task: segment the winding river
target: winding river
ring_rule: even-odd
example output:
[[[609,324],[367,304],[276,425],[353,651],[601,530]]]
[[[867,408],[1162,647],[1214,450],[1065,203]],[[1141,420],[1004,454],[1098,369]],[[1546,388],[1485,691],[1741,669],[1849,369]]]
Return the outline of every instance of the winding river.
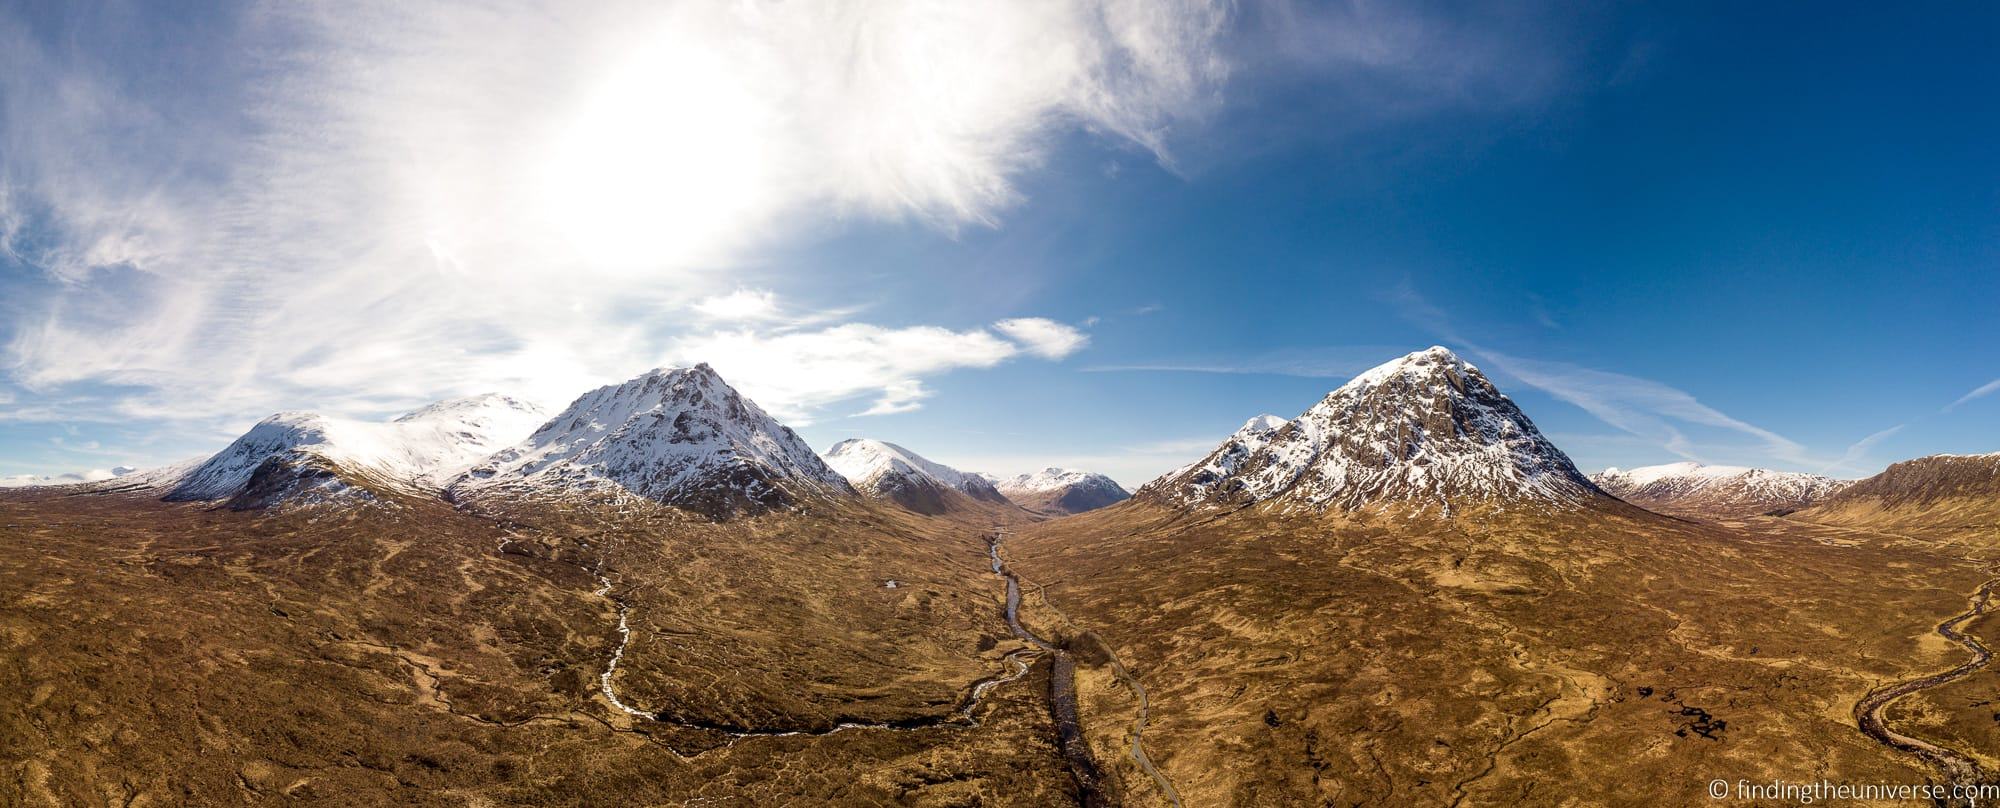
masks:
[[[1935,628],[1938,634],[1972,652],[1973,658],[1947,671],[1884,685],[1873,689],[1856,704],[1853,711],[1857,724],[1862,731],[1885,745],[1916,755],[1931,765],[1951,784],[1967,785],[1987,782],[1987,775],[1976,759],[1964,754],[1896,731],[1888,726],[1882,715],[1890,704],[1905,696],[1960,680],[1985,667],[1991,660],[1992,654],[1978,638],[1965,633],[1962,628],[1987,612],[2000,579],[1987,581],[1976,593],[1968,610],[1942,622]]]
[[[1005,618],[1009,628],[1017,637],[1049,654],[1052,660],[1050,691],[1050,711],[1056,726],[1060,748],[1077,787],[1081,805],[1091,808],[1110,805],[1103,787],[1102,774],[1080,725],[1076,687],[1074,658],[1066,650],[1029,631],[1020,621],[1021,586],[1018,577],[1006,566],[998,551],[1005,532],[996,529],[988,539],[990,567],[995,574],[1003,577],[1006,585]]]

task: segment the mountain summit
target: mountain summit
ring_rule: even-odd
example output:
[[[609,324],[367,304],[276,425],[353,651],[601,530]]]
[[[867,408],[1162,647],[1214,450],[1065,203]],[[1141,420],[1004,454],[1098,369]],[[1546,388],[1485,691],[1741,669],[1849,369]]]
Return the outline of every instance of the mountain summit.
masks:
[[[570,495],[578,491],[623,491],[667,504],[717,516],[789,506],[808,496],[851,495],[854,490],[795,434],[727,384],[706,363],[690,368],[659,368],[619,385],[610,385],[585,394],[519,444],[496,453],[460,476],[450,489],[455,496],[500,493],[541,497]]]
[[[1402,501],[1450,507],[1469,502],[1581,503],[1603,495],[1483,373],[1445,348],[1433,347],[1375,367],[1354,378],[1295,419],[1278,424],[1270,415],[1254,418],[1201,461],[1146,485],[1139,495],[1180,506],[1240,506],[1269,501],[1315,508],[1358,509],[1372,504]]]

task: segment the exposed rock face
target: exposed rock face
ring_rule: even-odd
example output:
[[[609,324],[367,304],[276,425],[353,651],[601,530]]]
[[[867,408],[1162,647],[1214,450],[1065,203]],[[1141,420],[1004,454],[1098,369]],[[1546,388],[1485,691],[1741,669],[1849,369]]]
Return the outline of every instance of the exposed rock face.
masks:
[[[1672,515],[1714,518],[1738,518],[1763,514],[1788,512],[1813,505],[1848,486],[1853,482],[1812,474],[1730,466],[1715,466],[1684,462],[1624,470],[1612,468],[1591,476],[1591,480],[1608,493],[1645,508]]]
[[[992,483],[979,475],[966,473],[927,459],[896,444],[870,439],[851,439],[835,444],[826,455],[826,461],[864,495],[891,501],[915,512],[934,515],[965,509],[964,498],[992,504],[1012,504]]]
[[[707,364],[687,368],[659,368],[627,382],[587,393],[520,443],[496,453],[458,477],[449,488],[453,495],[474,497],[497,493],[530,497],[562,497],[584,492],[626,493],[717,517],[788,507],[808,498],[855,494],[852,488],[796,435],[723,381]]]
[[[1237,507],[1272,501],[1287,507],[1351,510],[1382,503],[1413,503],[1450,508],[1461,503],[1575,505],[1602,499],[1604,495],[1476,368],[1440,346],[1372,368],[1336,390],[1300,416],[1280,425],[1268,417],[1255,418],[1202,460],[1142,487],[1139,496],[1181,507]]]
[[[1087,471],[1051,467],[1032,474],[1023,474],[997,483],[998,491],[1024,507],[1045,513],[1074,514],[1105,507],[1129,499],[1131,494],[1107,476]]]

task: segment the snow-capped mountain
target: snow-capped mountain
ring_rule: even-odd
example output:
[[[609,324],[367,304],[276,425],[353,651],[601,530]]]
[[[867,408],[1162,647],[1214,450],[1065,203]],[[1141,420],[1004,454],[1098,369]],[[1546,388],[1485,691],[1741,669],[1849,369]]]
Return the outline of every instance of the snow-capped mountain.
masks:
[[[1590,477],[1602,490],[1641,507],[1677,515],[1719,517],[1740,517],[1794,510],[1814,504],[1853,483],[1848,481],[1812,474],[1733,466],[1706,465],[1693,462],[1681,462],[1623,470],[1612,467]]]
[[[1051,467],[1031,474],[1022,474],[996,483],[997,489],[1009,499],[1029,509],[1049,513],[1073,514],[1105,507],[1131,498],[1129,492],[1105,475],[1080,470]]]
[[[481,395],[440,401],[398,417],[392,423],[400,426],[403,442],[416,449],[427,467],[422,477],[435,487],[441,488],[475,463],[500,450],[516,443],[548,420],[549,414],[545,408],[502,395],[490,393]]]
[[[436,402],[387,422],[370,422],[330,417],[308,412],[282,412],[264,419],[226,448],[170,482],[165,499],[180,501],[228,499],[237,508],[263,507],[287,500],[346,494],[357,481],[409,490],[436,491],[441,483],[497,448],[519,439],[547,416],[536,406],[496,393]]]
[[[801,439],[723,381],[707,364],[688,368],[659,368],[626,382],[588,392],[524,440],[474,465],[448,487],[453,496],[480,496],[496,493],[524,496],[559,496],[581,490],[620,491],[717,516],[787,506],[805,497],[854,494],[845,478],[824,463]]]
[[[954,492],[981,501],[1005,505],[1009,501],[991,482],[979,475],[962,472],[922,457],[896,444],[870,439],[848,439],[835,444],[825,455],[826,462],[863,494],[893,501],[913,511],[933,515],[953,509]]]
[[[1462,503],[1539,502],[1571,506],[1604,496],[1481,371],[1440,346],[1398,358],[1361,374],[1294,419],[1274,427],[1266,418],[1253,419],[1203,460],[1142,487],[1140,495],[1177,506],[1240,506],[1269,501],[1310,508],[1356,509],[1378,503],[1440,504],[1445,510]]]

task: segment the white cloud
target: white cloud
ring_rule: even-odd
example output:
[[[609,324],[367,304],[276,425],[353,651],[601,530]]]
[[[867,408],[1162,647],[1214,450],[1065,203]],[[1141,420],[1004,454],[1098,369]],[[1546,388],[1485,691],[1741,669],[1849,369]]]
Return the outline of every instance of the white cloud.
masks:
[[[917,380],[912,379],[892,382],[884,386],[881,395],[871,407],[858,414],[862,416],[887,415],[913,411],[920,408],[920,402],[932,394]]]
[[[824,406],[865,396],[876,396],[875,405],[862,414],[878,415],[913,410],[928,393],[921,385],[921,378],[955,369],[991,367],[1017,355],[1020,348],[984,330],[955,331],[927,326],[894,329],[866,324],[847,324],[819,329],[769,334],[746,329],[680,337],[669,347],[669,364],[684,365],[708,361],[725,379],[780,419],[796,425],[808,424]]]
[[[704,299],[694,304],[694,309],[709,318],[720,320],[763,320],[777,317],[778,311],[775,294],[767,290],[754,290],[740,289],[733,292]]]
[[[1017,318],[995,322],[994,328],[1014,340],[1033,353],[1046,359],[1061,359],[1082,348],[1088,341],[1088,337],[1076,328],[1045,318]]]
[[[220,40],[175,52],[202,97],[184,99],[133,78],[154,63],[119,49],[153,45],[144,25],[56,45],[0,11],[0,243],[49,274],[10,310],[4,367],[50,411],[87,407],[129,418],[234,418],[284,407],[382,411],[441,394],[505,388],[555,402],[590,384],[628,376],[683,340],[658,315],[711,301],[719,313],[756,314],[749,297],[727,306],[744,268],[789,236],[859,218],[912,219],[946,229],[993,224],[1020,199],[1014,183],[1061,130],[1083,129],[1164,157],[1167,130],[1210,107],[1225,68],[1211,47],[1229,6],[1198,0],[1025,0],[1021,2],[680,3],[528,1],[377,3],[265,5]],[[855,383],[863,391],[917,378],[908,373]],[[801,361],[820,360],[794,338],[777,337]],[[835,369],[787,368],[789,374],[820,378],[842,375]],[[910,394],[883,406],[915,406]]]

